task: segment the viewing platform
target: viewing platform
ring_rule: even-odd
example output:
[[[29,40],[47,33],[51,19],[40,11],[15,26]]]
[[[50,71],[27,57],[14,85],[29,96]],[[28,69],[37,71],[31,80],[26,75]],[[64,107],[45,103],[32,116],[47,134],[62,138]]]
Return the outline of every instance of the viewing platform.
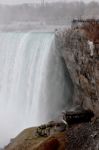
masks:
[[[72,21],[72,27],[74,28],[78,28],[82,26],[87,23],[94,23],[99,24],[99,19],[84,19],[74,18]]]

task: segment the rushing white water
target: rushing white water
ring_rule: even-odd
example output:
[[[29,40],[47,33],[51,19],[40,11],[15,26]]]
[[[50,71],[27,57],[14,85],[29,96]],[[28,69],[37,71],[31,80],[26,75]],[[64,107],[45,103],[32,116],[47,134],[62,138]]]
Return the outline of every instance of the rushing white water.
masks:
[[[34,33],[31,32],[27,33],[0,33],[0,147],[7,143],[12,138],[17,134],[23,129],[27,127],[38,125],[44,122],[51,120],[57,116],[63,109],[66,106],[68,99],[70,93],[69,92],[67,82],[63,79],[65,79],[64,66],[63,68],[62,62],[59,56],[56,51],[54,37],[54,33]]]

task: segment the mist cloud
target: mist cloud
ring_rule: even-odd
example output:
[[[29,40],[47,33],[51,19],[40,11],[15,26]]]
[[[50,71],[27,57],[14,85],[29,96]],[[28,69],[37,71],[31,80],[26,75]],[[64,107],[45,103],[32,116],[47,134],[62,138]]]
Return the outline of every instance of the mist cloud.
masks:
[[[0,4],[15,4],[28,3],[39,3],[43,1],[41,0],[0,0]],[[91,2],[93,0],[45,0],[45,2],[57,2],[58,1],[63,2],[61,1],[66,2],[67,2],[74,1],[72,2],[76,1],[80,1],[81,2],[82,1],[87,2]],[[98,0],[94,0],[97,1],[98,3]]]

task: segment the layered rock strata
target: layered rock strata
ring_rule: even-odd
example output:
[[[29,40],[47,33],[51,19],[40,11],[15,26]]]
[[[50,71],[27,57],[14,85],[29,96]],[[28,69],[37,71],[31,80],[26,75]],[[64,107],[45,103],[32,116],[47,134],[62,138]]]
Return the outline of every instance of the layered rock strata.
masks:
[[[76,106],[78,105],[86,110],[92,110],[97,118],[99,117],[99,52],[98,54],[99,49],[98,47],[96,48],[93,41],[90,41],[89,37],[85,35],[87,34],[86,33],[84,29],[70,29],[62,33],[58,33],[56,37],[56,43],[57,41],[58,48],[62,50],[62,53],[61,57],[65,60],[65,64],[68,69],[69,72],[74,85],[73,102],[73,107],[74,105]]]

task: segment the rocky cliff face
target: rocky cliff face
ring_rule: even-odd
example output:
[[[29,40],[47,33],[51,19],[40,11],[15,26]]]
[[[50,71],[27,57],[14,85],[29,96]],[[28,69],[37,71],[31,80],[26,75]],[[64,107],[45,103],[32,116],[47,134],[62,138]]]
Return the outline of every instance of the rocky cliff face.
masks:
[[[74,88],[73,101],[74,105],[79,105],[85,109],[89,109],[93,111],[94,112],[96,117],[99,117],[99,75],[99,47],[97,50],[96,48],[92,40],[91,42],[86,35],[85,31],[81,29],[71,29],[69,30],[68,30],[58,35],[57,40],[58,38],[58,43],[61,43],[59,46],[62,51],[62,56],[69,71],[71,78],[73,82]]]

